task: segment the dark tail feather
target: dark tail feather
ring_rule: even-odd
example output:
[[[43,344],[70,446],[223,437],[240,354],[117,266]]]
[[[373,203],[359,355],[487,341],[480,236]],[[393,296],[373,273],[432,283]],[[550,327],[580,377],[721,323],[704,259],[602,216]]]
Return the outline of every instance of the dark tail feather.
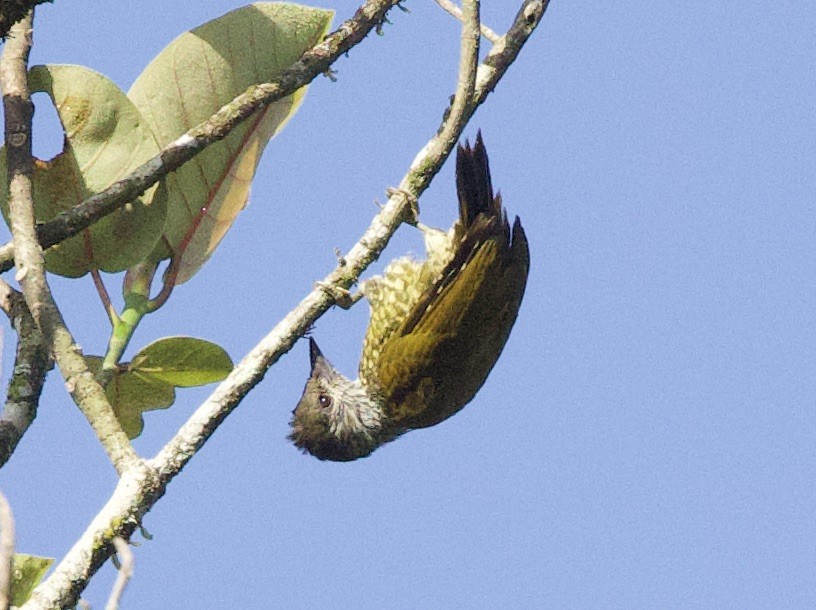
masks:
[[[466,227],[470,226],[479,214],[498,216],[501,212],[501,201],[499,197],[494,197],[492,188],[488,157],[482,138],[481,131],[479,131],[473,149],[466,140],[464,147],[460,144],[457,151],[456,170],[456,180],[460,211],[460,221]]]

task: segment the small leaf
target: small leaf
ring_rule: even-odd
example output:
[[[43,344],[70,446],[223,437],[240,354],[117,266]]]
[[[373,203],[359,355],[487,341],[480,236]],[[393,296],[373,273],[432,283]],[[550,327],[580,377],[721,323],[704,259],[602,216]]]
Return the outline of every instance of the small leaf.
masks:
[[[130,439],[138,437],[144,428],[143,412],[168,408],[175,402],[175,387],[193,387],[219,381],[228,375],[233,366],[230,358],[223,348],[205,340],[188,337],[171,337],[158,340],[139,351],[131,362],[120,365],[104,390],[118,420]],[[96,375],[102,365],[102,358],[94,356],[85,356],[90,372]]]
[[[175,401],[175,390],[171,385],[160,380],[144,376],[132,371],[128,365],[121,365],[106,388],[106,394],[116,416],[130,440],[140,436],[144,426],[143,412],[169,408]],[[96,373],[101,366],[102,359],[94,356],[89,356],[85,358],[92,373]]]
[[[229,374],[233,367],[233,363],[226,351],[216,344],[200,339],[189,337],[167,337],[159,340],[142,349],[134,358],[130,365],[130,369],[141,376],[162,381],[177,387],[190,387],[204,385],[222,380]]]
[[[146,118],[160,145],[165,145],[208,117],[252,85],[273,80],[305,51],[321,40],[328,30],[334,12],[292,4],[262,2],[238,9],[183,34],[167,46],[148,66],[135,82],[128,95]],[[210,256],[246,203],[257,164],[268,140],[279,131],[298,108],[305,94],[305,87],[292,95],[266,107],[232,131],[227,138],[213,145],[167,177],[169,212],[163,240],[158,243],[149,260],[157,262],[174,255],[180,257],[176,285],[185,282],[197,272]]]
[[[51,161],[35,160],[34,179],[35,219],[43,223],[110,185],[158,153],[159,148],[149,128],[134,105],[114,83],[102,75],[82,66],[50,65],[33,67],[28,75],[31,92],[47,92],[56,107],[65,133],[64,150]],[[47,270],[68,277],[80,277],[93,268],[109,272],[123,271],[144,259],[155,248],[166,218],[166,191],[162,185],[149,189],[144,195],[96,223],[90,228],[50,249],[45,255]],[[8,220],[8,195],[6,181],[0,182],[0,203],[4,217]],[[0,171],[6,172],[6,151],[0,151]]]
[[[12,558],[12,576],[10,594],[10,601],[12,606],[22,606],[29,598],[33,590],[40,582],[46,572],[54,562],[53,558],[42,557],[24,554],[14,554]]]
[[[115,376],[106,389],[106,393],[113,406],[117,418],[130,439],[138,437],[144,428],[143,412],[164,409],[171,407],[175,400],[175,392],[172,386],[159,380],[141,376],[130,371],[126,371]]]

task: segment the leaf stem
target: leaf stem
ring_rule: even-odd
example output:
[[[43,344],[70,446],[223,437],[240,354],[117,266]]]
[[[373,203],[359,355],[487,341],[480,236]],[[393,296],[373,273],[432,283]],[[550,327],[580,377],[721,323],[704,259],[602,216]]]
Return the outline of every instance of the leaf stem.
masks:
[[[100,273],[98,269],[92,268],[90,272],[92,278],[100,299],[112,325],[115,326],[119,320],[119,317],[114,306],[113,305],[109,294],[105,286]]]
[[[102,366],[98,375],[98,381],[104,386],[108,383],[116,370],[123,355],[141,320],[150,310],[149,301],[140,295],[131,294],[126,297],[126,305],[114,324]]]

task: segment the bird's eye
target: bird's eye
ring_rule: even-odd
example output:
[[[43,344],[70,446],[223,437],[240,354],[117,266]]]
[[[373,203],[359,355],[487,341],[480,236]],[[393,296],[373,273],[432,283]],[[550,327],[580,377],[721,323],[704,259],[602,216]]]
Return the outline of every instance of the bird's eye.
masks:
[[[318,398],[318,401],[321,407],[325,409],[326,408],[330,407],[332,403],[332,398],[324,394],[320,394]]]

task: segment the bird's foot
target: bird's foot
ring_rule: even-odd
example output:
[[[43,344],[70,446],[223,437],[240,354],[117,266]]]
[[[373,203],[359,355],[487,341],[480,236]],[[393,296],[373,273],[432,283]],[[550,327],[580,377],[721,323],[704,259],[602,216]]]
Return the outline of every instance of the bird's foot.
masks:
[[[390,187],[385,191],[389,198],[398,195],[403,197],[407,201],[408,205],[405,210],[403,221],[408,224],[415,225],[418,223],[419,217],[419,212],[418,201],[414,194],[404,189],[392,187]]]
[[[324,291],[334,302],[338,306],[344,309],[349,309],[363,297],[363,291],[359,290],[353,294],[349,290],[333,284],[321,281],[315,282],[315,287]]]

